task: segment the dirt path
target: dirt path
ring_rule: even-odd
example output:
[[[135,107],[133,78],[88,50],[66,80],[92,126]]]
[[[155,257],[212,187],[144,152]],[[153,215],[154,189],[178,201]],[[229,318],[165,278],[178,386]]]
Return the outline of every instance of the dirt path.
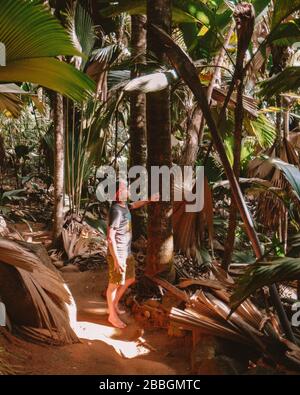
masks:
[[[77,305],[78,333],[81,339],[81,343],[62,347],[45,346],[37,345],[21,341],[19,345],[6,344],[6,348],[11,352],[10,361],[20,366],[20,372],[24,374],[97,374],[101,375],[110,374],[189,374],[190,339],[169,337],[165,330],[142,330],[130,315],[124,316],[129,326],[123,331],[110,327],[107,321],[106,303],[100,295],[105,286],[106,280],[106,272],[64,273],[64,277],[69,285]],[[147,343],[146,347],[142,344],[143,340]]]

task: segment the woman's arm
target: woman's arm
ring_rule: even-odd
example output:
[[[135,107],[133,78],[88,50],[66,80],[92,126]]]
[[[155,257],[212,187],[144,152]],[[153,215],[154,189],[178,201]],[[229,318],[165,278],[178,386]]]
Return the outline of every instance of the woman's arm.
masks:
[[[157,194],[153,194],[148,200],[144,201],[140,201],[134,202],[130,204],[130,209],[137,209],[142,207],[147,204],[152,202],[156,202],[159,201],[159,197],[160,197],[159,193],[155,193]]]

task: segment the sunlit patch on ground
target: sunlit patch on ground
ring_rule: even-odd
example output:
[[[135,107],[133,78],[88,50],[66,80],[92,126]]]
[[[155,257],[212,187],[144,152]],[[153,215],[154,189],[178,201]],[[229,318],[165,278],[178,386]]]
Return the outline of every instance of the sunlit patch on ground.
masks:
[[[151,351],[142,344],[143,340],[141,337],[131,340],[122,340],[115,338],[122,336],[121,330],[104,325],[87,322],[78,322],[75,331],[78,337],[81,339],[93,341],[97,340],[102,341],[109,345],[113,347],[116,352],[121,356],[125,358],[135,358],[135,357],[148,354]]]

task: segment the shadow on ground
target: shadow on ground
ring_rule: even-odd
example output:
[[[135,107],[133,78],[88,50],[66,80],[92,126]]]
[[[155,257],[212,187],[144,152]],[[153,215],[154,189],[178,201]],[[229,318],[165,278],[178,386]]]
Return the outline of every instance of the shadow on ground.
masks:
[[[7,347],[13,356],[12,363],[19,365],[20,373],[27,374],[81,374],[85,375],[132,374],[140,374],[151,375],[162,374],[166,375],[175,374],[188,374],[190,365],[190,338],[168,337],[166,329],[156,329],[144,331],[134,320],[130,314],[125,314],[124,319],[128,324],[127,328],[121,330],[111,327],[107,320],[106,302],[100,295],[106,285],[106,271],[93,272],[89,271],[81,273],[64,273],[63,275],[70,288],[77,305],[77,324],[76,331],[82,343],[59,347],[43,346],[20,341],[17,347],[7,343]]]

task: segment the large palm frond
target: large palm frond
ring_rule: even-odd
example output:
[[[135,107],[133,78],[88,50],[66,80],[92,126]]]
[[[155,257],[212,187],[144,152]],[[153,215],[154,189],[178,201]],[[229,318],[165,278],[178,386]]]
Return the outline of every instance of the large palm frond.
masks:
[[[37,341],[41,337],[55,343],[71,343],[77,341],[77,337],[71,327],[70,316],[68,310],[72,302],[72,297],[66,285],[61,277],[53,266],[47,253],[42,247],[23,242],[18,242],[0,237],[0,270],[1,274],[0,281],[1,285],[0,294],[2,300],[6,306],[8,316],[18,331],[27,337]]]
[[[288,46],[294,44],[295,42],[299,42],[300,38],[300,20],[298,19],[292,19],[284,23],[281,23],[275,31],[271,32],[271,33],[268,38],[268,43],[272,43],[276,45],[283,46]]]
[[[6,83],[15,82],[31,82],[39,84],[68,96],[75,100],[82,100],[88,93],[94,89],[94,84],[89,78],[78,71],[73,67],[62,62],[54,57],[67,55],[74,56],[81,56],[80,52],[74,48],[68,35],[58,21],[45,7],[34,2],[29,2],[21,0],[0,0],[0,42],[5,43],[6,55],[6,66],[0,68],[0,82]]]
[[[271,285],[277,282],[281,282],[300,279],[300,258],[295,258],[285,257],[267,261],[258,262],[248,267],[245,273],[241,276],[237,282],[236,288],[230,300],[231,307],[234,309],[238,307],[241,303],[257,290],[265,286]]]
[[[26,59],[9,62],[6,67],[0,67],[0,82],[17,82],[28,81],[39,84],[65,95],[76,101],[86,98],[87,90],[91,92],[94,88],[94,84],[93,81],[70,65],[53,58],[34,58],[30,59]]]
[[[296,66],[288,67],[281,72],[267,80],[261,83],[261,87],[260,94],[265,97],[268,98],[278,94],[290,91],[296,91],[300,86],[300,67]]]
[[[187,212],[186,208],[187,203],[184,199],[180,201],[174,201],[173,206],[173,218],[174,238],[175,248],[190,257],[196,258],[199,250],[202,246],[206,229],[207,229],[211,245],[213,240],[214,233],[213,224],[213,205],[211,189],[206,178],[204,179],[204,205],[201,212]],[[183,191],[181,186],[175,184],[175,190]]]
[[[67,20],[68,22],[68,29],[70,33],[72,40],[74,46],[77,50],[85,55],[85,60],[81,57],[76,57],[76,62],[75,62],[77,69],[83,70],[85,66],[87,60],[94,46],[96,39],[95,28],[92,19],[90,15],[82,6],[79,1],[75,1],[70,7]]]
[[[274,3],[274,8],[272,22],[271,28],[274,29],[285,19],[290,15],[296,11],[300,9],[300,0],[295,0],[291,2],[284,0],[275,0]]]
[[[257,208],[257,216],[260,222],[269,228],[278,230],[278,226],[283,215],[286,211],[286,208],[283,202],[279,199],[274,199],[275,194],[268,190],[260,193]],[[282,172],[277,166],[277,168],[268,160],[266,160],[262,157],[257,157],[249,164],[249,176],[251,177],[263,179],[270,181],[273,188],[282,192],[288,192],[290,188],[289,184]],[[264,152],[270,159],[280,159],[287,164],[299,166],[299,159],[293,147],[287,139],[283,138],[280,142],[276,142],[271,148]]]
[[[209,18],[212,18],[212,11],[206,6],[201,2],[194,0],[184,1],[186,0],[174,0],[172,9],[173,15],[172,14],[173,21],[178,23],[201,22],[209,23]],[[130,14],[146,14],[146,0],[119,0],[112,5],[105,8],[101,11],[101,14],[106,17],[111,17],[116,16],[122,13],[126,12]]]

